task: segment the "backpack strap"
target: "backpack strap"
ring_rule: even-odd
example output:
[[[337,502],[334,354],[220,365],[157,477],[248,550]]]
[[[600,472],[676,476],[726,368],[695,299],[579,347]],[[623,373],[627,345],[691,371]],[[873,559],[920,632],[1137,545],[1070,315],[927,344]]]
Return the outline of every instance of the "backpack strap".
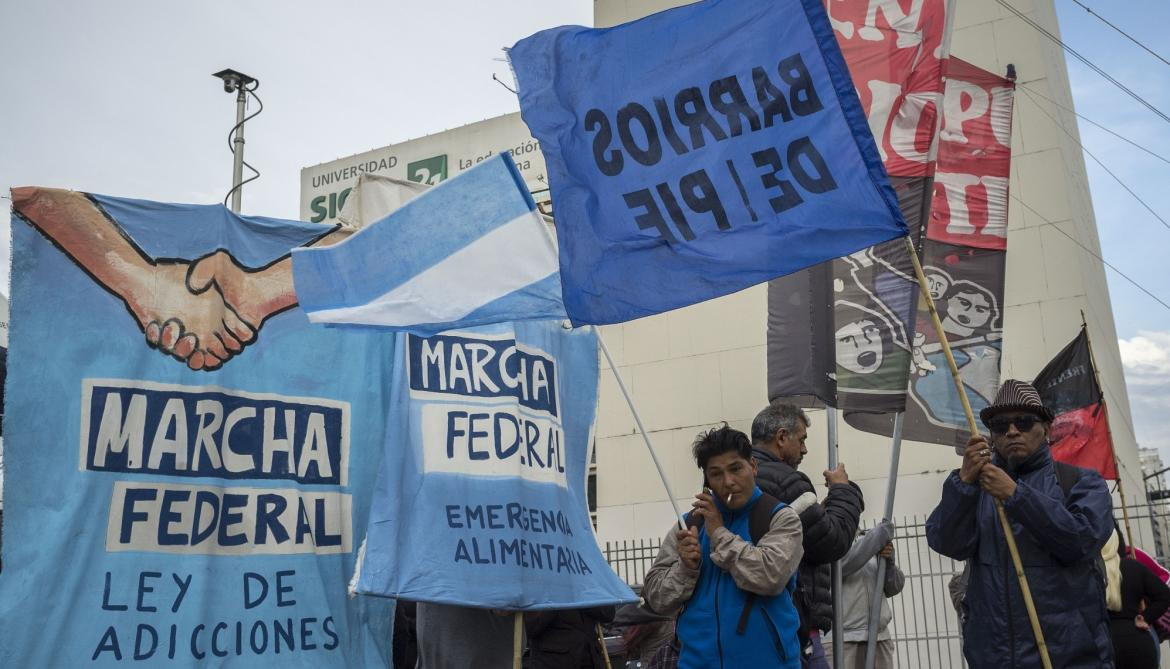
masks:
[[[766,493],[762,493],[751,510],[749,521],[749,534],[753,544],[757,544],[769,530],[772,518],[779,510],[787,505],[776,498]]]
[[[762,493],[751,510],[749,518],[749,533],[753,545],[757,545],[770,528],[771,521],[775,514],[787,505],[766,493]],[[741,635],[745,634],[749,615],[757,597],[756,593],[746,591],[744,605],[736,627],[736,634]]]
[[[1071,490],[1081,478],[1084,472],[1082,468],[1059,461],[1052,460],[1058,482],[1065,498],[1069,496]]]
[[[1053,460],[1053,464],[1060,488],[1066,501],[1072,489],[1081,478],[1087,470],[1078,466],[1059,461]],[[1108,574],[1103,556],[1099,550],[1094,556],[1092,567],[1103,582],[1107,582]]]

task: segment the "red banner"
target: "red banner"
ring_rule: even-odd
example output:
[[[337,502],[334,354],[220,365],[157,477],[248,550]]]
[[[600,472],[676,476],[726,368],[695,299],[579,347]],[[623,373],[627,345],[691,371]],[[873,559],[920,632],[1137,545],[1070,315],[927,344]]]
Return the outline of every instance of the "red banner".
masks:
[[[1051,449],[1053,458],[1062,462],[1099,471],[1104,479],[1116,480],[1118,476],[1112,451],[1105,411],[1101,402],[1058,415],[1052,425],[1050,436]]]
[[[1101,391],[1094,372],[1087,334],[1083,327],[1078,336],[1056,355],[1036,377],[1033,383],[1045,405],[1056,415],[1049,437],[1053,458],[1063,462],[1096,470],[1106,479],[1117,479],[1118,475]]]
[[[925,275],[970,404],[976,412],[991,403],[999,383],[1003,328],[1003,306],[1007,211],[1007,178],[1009,174],[1013,87],[1010,81],[952,57],[948,61],[944,109],[926,236],[921,253]],[[903,436],[916,441],[963,446],[969,434],[963,406],[954,387],[947,363],[923,302],[916,315],[917,330],[910,350],[912,362]],[[889,416],[871,416],[845,411],[846,422],[861,430],[890,435],[892,428]]]
[[[928,157],[936,123],[938,102],[942,94],[942,44],[945,27],[945,2],[941,0],[827,0],[826,7],[887,171],[892,176],[930,176],[932,169]]]
[[[934,184],[934,194],[927,231],[928,239],[957,245],[1006,250],[1008,200],[1014,84],[1008,80],[952,57],[947,62],[947,80],[943,106],[944,112]]]

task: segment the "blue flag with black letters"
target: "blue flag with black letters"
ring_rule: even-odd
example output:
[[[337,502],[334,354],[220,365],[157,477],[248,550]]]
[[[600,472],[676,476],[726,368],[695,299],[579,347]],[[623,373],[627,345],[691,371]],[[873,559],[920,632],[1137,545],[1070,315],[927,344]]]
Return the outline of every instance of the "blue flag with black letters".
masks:
[[[566,312],[575,324],[620,322],[710,299],[906,234],[906,228],[821,0],[707,0],[611,28],[561,27],[537,33],[513,45],[508,54],[518,82],[522,116],[540,145],[547,161],[559,246],[561,279]]]
[[[597,336],[593,328],[569,330],[554,321],[509,323],[450,331],[428,337],[406,334],[398,336],[386,447],[372,505],[367,538],[357,591],[438,603],[516,610],[568,609],[636,601],[637,597],[608,565],[598,547],[588,512],[585,488],[598,388]]]

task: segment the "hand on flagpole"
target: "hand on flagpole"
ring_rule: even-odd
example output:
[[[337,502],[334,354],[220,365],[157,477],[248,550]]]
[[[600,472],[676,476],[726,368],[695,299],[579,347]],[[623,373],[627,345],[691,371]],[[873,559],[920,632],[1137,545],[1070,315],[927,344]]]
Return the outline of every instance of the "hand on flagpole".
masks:
[[[1015,493],[1017,484],[1004,470],[991,463],[985,463],[979,475],[979,484],[987,493],[1002,501],[1006,501]]]
[[[979,483],[981,470],[990,463],[991,457],[990,447],[985,437],[981,435],[973,435],[969,440],[963,455],[963,462],[959,472],[960,478],[963,482],[973,485]]]
[[[686,529],[681,529],[677,530],[678,547],[681,563],[687,568],[694,571],[699,569],[701,562],[701,551],[697,535],[697,530],[693,527]]]
[[[843,463],[838,462],[837,466],[831,469],[827,469],[823,473],[826,487],[836,484],[845,484],[849,483],[849,479]]]

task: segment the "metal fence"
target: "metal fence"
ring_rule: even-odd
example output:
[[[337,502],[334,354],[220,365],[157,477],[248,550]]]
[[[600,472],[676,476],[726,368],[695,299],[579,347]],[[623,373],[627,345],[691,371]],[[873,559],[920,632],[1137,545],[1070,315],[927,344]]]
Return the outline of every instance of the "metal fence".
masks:
[[[929,549],[925,535],[925,515],[914,515],[899,519],[894,541],[896,562],[905,574],[906,582],[902,593],[889,601],[894,616],[889,629],[896,645],[899,668],[958,669],[966,666],[962,656],[960,630],[956,611],[949,594],[948,584],[951,578],[962,571],[964,564],[942,556]],[[1147,551],[1165,565],[1170,562],[1166,544],[1170,543],[1170,504],[1156,503],[1128,507],[1133,544]],[[606,542],[604,548],[605,557],[617,574],[633,587],[639,587],[659,550],[661,538]],[[1124,525],[1119,507],[1115,514],[1120,526]]]

